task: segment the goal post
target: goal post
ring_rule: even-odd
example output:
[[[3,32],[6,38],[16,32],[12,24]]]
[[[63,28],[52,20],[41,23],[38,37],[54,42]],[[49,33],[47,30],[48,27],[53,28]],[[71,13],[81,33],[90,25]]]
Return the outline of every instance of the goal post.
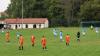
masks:
[[[100,27],[100,21],[84,21],[83,23],[83,20],[80,24],[81,27],[90,27],[92,25],[95,27]]]
[[[80,30],[84,36],[85,34],[88,30],[88,28],[94,29],[96,31],[94,32],[99,32],[100,30],[99,31],[100,27],[100,21],[81,21],[80,24]]]

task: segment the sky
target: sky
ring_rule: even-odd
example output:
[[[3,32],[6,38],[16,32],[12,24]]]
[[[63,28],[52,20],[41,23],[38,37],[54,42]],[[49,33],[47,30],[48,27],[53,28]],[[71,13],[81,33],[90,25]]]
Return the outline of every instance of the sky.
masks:
[[[7,10],[8,5],[9,7],[10,1],[11,0],[0,0],[0,12],[5,12],[3,11]]]

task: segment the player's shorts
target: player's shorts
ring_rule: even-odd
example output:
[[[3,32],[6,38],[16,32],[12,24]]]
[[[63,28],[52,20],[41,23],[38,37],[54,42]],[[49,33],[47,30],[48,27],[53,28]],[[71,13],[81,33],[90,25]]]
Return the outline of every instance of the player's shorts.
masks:
[[[57,36],[57,33],[54,33],[55,36]]]
[[[62,36],[60,36],[60,39],[62,39]]]
[[[32,41],[32,45],[33,44],[36,42]]]
[[[9,40],[9,37],[6,37],[6,40]]]
[[[47,46],[45,45],[47,44],[42,44],[43,47]]]
[[[71,41],[67,40],[66,43],[69,43]]]
[[[20,42],[20,46],[23,46],[23,42]]]

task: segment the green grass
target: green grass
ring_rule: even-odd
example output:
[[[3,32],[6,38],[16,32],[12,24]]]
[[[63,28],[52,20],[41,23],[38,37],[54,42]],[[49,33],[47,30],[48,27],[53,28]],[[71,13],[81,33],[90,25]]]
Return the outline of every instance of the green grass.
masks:
[[[10,43],[6,43],[5,40],[5,33],[0,33],[0,56],[100,56],[100,33],[98,37],[97,36],[95,32],[94,31],[93,29],[92,32],[89,28],[87,31],[87,32],[86,36],[81,36],[81,42],[77,42],[76,39],[76,32],[79,31],[79,28],[71,27],[73,28],[59,28],[57,29],[62,30],[63,34],[63,39],[65,40],[65,37],[67,33],[70,34],[71,38],[70,46],[66,46],[65,43],[65,41],[64,42],[60,42],[59,38],[59,34],[58,36],[55,40],[53,34],[52,29],[53,28],[43,29],[32,29],[16,30],[10,30]],[[16,31],[17,31],[21,32],[24,37],[24,50],[22,51],[23,50],[18,50],[18,39],[16,37]],[[40,42],[43,35],[45,35],[47,39],[47,45],[48,51],[46,51],[42,50],[41,43],[42,42]],[[34,35],[36,38],[36,43],[34,48],[33,46],[32,48],[30,39],[32,34],[34,34]]]

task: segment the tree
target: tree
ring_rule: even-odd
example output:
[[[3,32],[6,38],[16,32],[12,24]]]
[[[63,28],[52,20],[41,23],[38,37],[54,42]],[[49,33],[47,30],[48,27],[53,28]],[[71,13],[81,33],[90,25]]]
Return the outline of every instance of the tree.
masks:
[[[90,18],[100,18],[100,13],[99,4],[100,6],[99,0],[16,0],[11,0],[11,3],[8,8],[7,11],[6,11],[10,18],[17,18],[17,17],[21,18],[22,16],[22,1],[23,1],[23,17],[26,18],[48,18],[50,22],[50,25],[53,26],[70,26],[78,23],[79,20],[81,20],[76,18],[87,18],[85,19]],[[77,23],[75,23],[76,21]]]
[[[88,0],[90,1],[86,1],[83,5],[81,5],[79,14],[81,18],[86,19],[100,19],[100,0]]]
[[[62,1],[63,0],[50,0],[49,6],[48,9],[48,18],[50,18],[51,24],[51,25],[56,26],[61,26],[62,24],[65,25],[61,22],[65,19],[64,14],[64,5]]]
[[[64,6],[62,2],[60,1],[62,0],[51,0],[50,3],[50,7],[49,5],[48,11],[50,18],[64,18],[64,7],[62,6]]]
[[[18,17],[21,18],[22,16],[22,8],[23,10],[23,17],[46,17],[46,10],[47,12],[45,4],[45,0],[11,0],[11,3],[6,12],[9,14],[9,17],[16,17],[14,18]],[[44,12],[45,10],[45,14]],[[22,3],[23,1],[23,4]],[[23,9],[22,7],[23,6]]]
[[[7,11],[6,11],[10,18],[11,17],[12,18],[17,17],[21,17],[21,7],[22,9],[21,4],[21,0],[11,0],[11,3],[8,8]]]
[[[66,22],[68,26],[74,25],[78,24],[79,18],[78,20],[79,16],[78,13],[80,9],[80,6],[87,0],[63,0],[64,4],[64,15],[67,22]],[[76,24],[74,23],[77,22]]]

